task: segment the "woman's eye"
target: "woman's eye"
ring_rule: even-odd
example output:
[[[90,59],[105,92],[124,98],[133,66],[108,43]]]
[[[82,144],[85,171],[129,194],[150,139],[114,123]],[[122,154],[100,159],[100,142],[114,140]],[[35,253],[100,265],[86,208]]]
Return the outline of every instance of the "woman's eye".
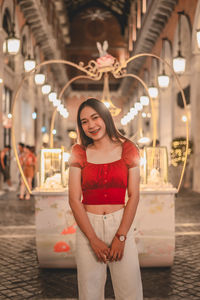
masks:
[[[85,122],[87,121],[82,121],[81,123],[82,125],[87,123]]]

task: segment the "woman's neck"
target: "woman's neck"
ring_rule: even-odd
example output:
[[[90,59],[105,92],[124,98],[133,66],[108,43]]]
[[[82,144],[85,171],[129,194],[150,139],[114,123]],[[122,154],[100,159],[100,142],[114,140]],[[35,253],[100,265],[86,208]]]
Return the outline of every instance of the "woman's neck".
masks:
[[[96,149],[109,149],[112,144],[113,146],[114,141],[111,140],[108,135],[103,138],[99,140],[93,142],[93,147]]]

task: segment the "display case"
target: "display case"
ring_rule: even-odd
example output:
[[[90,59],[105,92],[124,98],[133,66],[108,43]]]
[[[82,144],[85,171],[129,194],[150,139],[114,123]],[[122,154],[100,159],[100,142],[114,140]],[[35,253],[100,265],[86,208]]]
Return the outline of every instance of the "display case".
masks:
[[[143,151],[141,151],[141,182],[142,184],[153,185],[164,185],[168,183],[168,161],[167,148],[165,147],[144,147]]]
[[[55,149],[42,149],[40,155],[40,162],[39,183],[39,189],[46,190],[54,190],[52,191],[59,190],[65,188],[66,184],[65,165],[63,157],[64,155],[63,149],[57,149],[53,148]]]
[[[167,147],[144,147],[140,152],[140,172],[141,176],[140,183],[140,199],[134,220],[135,230],[135,238],[139,256],[140,266],[144,267],[163,266],[171,266],[173,263],[175,251],[175,216],[174,209],[175,195],[177,191],[168,180],[168,164]]]

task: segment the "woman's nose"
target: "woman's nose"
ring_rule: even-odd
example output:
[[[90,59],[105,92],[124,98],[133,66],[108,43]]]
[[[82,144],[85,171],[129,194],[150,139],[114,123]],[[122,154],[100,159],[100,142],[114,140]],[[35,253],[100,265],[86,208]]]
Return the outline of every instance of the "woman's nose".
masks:
[[[93,120],[89,120],[88,125],[89,128],[93,128],[94,127],[94,123]]]

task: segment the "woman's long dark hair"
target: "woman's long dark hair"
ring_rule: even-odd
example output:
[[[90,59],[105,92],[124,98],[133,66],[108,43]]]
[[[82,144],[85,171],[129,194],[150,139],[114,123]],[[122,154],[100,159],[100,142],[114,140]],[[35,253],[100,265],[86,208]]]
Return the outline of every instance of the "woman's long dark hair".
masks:
[[[88,106],[95,110],[103,120],[105,124],[106,128],[106,131],[108,135],[111,140],[117,142],[121,142],[120,138],[121,139],[125,140],[126,138],[122,135],[119,132],[116,128],[112,117],[110,112],[106,106],[100,101],[94,98],[89,98],[80,105],[78,110],[77,117],[78,130],[79,132],[81,144],[85,147],[89,146],[88,145],[93,143],[93,140],[86,135],[83,130],[80,118],[80,114],[83,109],[84,108]]]

